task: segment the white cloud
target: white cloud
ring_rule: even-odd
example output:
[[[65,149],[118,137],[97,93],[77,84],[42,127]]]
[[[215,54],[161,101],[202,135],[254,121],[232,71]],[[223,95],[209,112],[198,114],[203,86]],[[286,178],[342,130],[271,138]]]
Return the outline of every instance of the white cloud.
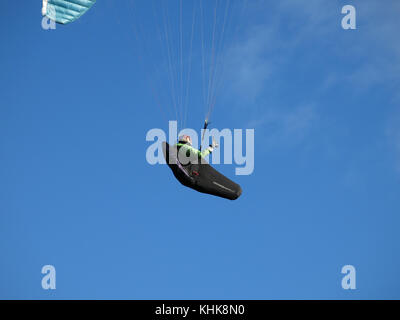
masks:
[[[268,51],[268,47],[272,47],[274,42],[274,37],[270,28],[257,26],[252,28],[244,42],[230,48],[226,54],[225,64],[228,71],[225,76],[228,78],[231,87],[229,91],[234,92],[235,96],[247,101],[253,102],[258,95],[265,90],[265,83],[273,73],[276,66],[274,59],[270,54],[269,58],[265,56]]]
[[[310,105],[305,106],[300,106],[288,109],[276,108],[269,108],[262,116],[255,120],[250,121],[247,125],[247,127],[258,129],[264,129],[264,135],[263,140],[265,145],[271,146],[286,145],[291,145],[304,142],[304,140],[316,125],[318,118],[317,107]]]
[[[282,80],[281,73],[288,70],[290,64],[297,59],[294,52],[306,40],[316,33],[322,34],[328,31],[323,27],[324,15],[319,12],[322,6],[320,2],[314,1],[315,7],[300,1],[294,1],[291,7],[279,3],[275,9],[278,13],[283,11],[283,16],[293,14],[300,13],[302,19],[310,21],[306,24],[300,24],[292,34],[286,32],[284,38],[281,29],[287,27],[277,15],[266,23],[258,24],[248,27],[246,34],[241,42],[229,48],[226,54],[225,63],[227,67],[226,81],[230,86],[228,92],[232,93],[231,102],[241,106],[237,108],[245,108],[248,116],[254,118],[247,123],[247,127],[263,128],[269,133],[264,137],[268,145],[274,145],[296,143],[303,141],[311,129],[318,116],[315,101],[301,101],[296,105],[286,107],[275,101],[270,101],[270,96],[277,96],[277,86],[281,85],[280,94],[289,94],[282,85],[277,83],[277,79]],[[307,12],[298,11],[296,7],[300,7]],[[325,86],[330,82],[324,81]],[[315,91],[321,90],[316,87]]]
[[[398,40],[400,1],[388,1],[384,3],[370,0],[355,3],[357,14],[357,30],[341,30],[341,7],[347,3],[342,2],[313,0],[308,1],[292,0],[273,3],[261,1],[255,10],[260,10],[260,3],[263,10],[271,13],[261,23],[256,21],[252,27],[248,27],[247,34],[240,43],[230,48],[226,53],[227,81],[231,86],[229,91],[232,95],[231,100],[233,104],[245,104],[250,126],[267,128],[272,134],[270,140],[303,141],[317,120],[322,109],[309,106],[322,106],[326,103],[320,97],[334,89],[347,87],[356,95],[364,95],[379,87],[389,92],[394,105],[400,105],[400,44]],[[328,56],[339,65],[337,69],[322,63],[317,84],[308,100],[298,101],[296,105],[288,107],[277,99],[277,86],[285,86],[285,83],[276,84],[293,61],[312,64],[314,59],[320,59],[323,55]],[[387,129],[392,144],[400,156],[400,120],[391,122]],[[307,50],[307,60],[302,57],[296,57],[295,52],[300,49],[301,53]],[[275,100],[271,101],[270,96],[275,94]]]

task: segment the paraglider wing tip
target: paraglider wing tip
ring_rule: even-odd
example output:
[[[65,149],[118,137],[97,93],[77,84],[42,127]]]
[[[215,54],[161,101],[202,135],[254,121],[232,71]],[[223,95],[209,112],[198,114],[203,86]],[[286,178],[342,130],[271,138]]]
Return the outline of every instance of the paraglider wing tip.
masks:
[[[88,10],[92,7],[96,0],[43,0],[42,11],[42,15],[46,16],[57,23],[62,24],[67,24],[74,21],[78,19]]]

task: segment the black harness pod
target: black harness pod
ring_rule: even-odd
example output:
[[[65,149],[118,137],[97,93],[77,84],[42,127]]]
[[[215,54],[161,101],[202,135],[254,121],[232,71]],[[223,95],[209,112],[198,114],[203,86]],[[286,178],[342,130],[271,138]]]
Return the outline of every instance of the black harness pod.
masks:
[[[242,191],[240,186],[223,175],[216,170],[208,163],[203,159],[199,159],[198,163],[189,163],[186,165],[180,164],[178,157],[178,151],[177,147],[171,147],[167,142],[163,142],[162,145],[165,159],[169,167],[172,171],[176,179],[183,185],[199,192],[204,193],[231,200],[236,200],[241,195]]]

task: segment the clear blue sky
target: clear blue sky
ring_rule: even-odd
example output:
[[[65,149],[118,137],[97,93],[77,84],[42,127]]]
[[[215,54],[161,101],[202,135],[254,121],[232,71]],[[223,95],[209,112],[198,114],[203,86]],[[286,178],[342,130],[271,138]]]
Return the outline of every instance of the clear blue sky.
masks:
[[[32,1],[1,1],[0,102],[0,298],[39,299],[306,299],[400,298],[400,89],[400,44],[398,38],[400,4],[396,1],[251,1],[238,32],[228,37],[223,59],[226,70],[220,95],[212,120],[215,128],[255,128],[255,172],[249,176],[234,176],[235,165],[218,165],[217,169],[242,185],[244,195],[234,202],[200,194],[179,185],[167,167],[147,165],[145,134],[151,128],[166,128],[172,113],[162,114],[145,79],[154,75],[153,65],[163,67],[160,43],[149,38],[150,54],[140,54],[132,29],[135,25],[148,26],[154,19],[152,8],[145,5],[133,19],[127,1],[100,0],[80,20],[52,31],[41,29],[41,1]],[[202,126],[200,71],[194,67],[187,126],[196,128]],[[347,292],[341,288],[341,267],[348,264],[355,265],[357,272],[357,290]],[[48,292],[41,288],[41,267],[49,263],[57,269],[57,290]],[[342,30],[341,25],[341,7],[351,3],[357,8],[357,30]],[[161,77],[156,81],[160,95],[168,96],[170,83]],[[184,29],[189,28],[191,19],[183,19]],[[173,110],[166,98],[162,104],[168,110]],[[194,45],[194,59],[198,58],[199,46]]]

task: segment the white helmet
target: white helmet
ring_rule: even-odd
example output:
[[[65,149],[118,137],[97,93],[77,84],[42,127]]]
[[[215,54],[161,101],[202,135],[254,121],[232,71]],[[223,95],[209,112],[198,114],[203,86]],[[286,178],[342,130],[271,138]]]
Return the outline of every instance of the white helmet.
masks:
[[[179,142],[187,143],[187,144],[191,145],[192,143],[191,137],[187,135],[183,135],[179,137]]]

